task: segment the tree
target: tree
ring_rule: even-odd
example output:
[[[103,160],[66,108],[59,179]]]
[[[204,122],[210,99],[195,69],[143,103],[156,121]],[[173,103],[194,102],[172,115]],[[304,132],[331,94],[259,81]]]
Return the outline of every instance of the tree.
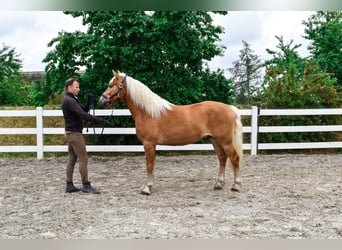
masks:
[[[298,81],[302,78],[302,74],[305,64],[305,59],[301,58],[299,54],[296,50],[301,47],[301,44],[293,44],[294,42],[292,39],[287,45],[284,41],[284,38],[281,36],[275,36],[279,43],[276,47],[279,51],[275,51],[267,48],[266,52],[273,56],[273,58],[264,62],[264,66],[269,69],[275,66],[278,66],[286,70],[288,70],[294,67],[297,69],[296,75],[293,75],[294,78],[293,81]],[[268,78],[266,76],[265,80],[267,85]]]
[[[28,92],[28,86],[25,84],[23,84],[22,74],[18,71],[22,68],[22,62],[15,50],[15,49],[5,45],[4,44],[0,51],[0,105],[24,105],[28,103],[28,99],[22,96],[27,96]]]
[[[205,96],[203,92],[205,88],[203,80],[203,60],[210,60],[215,56],[222,55],[224,47],[216,44],[223,29],[212,24],[212,19],[209,12],[189,11],[159,11],[155,12],[133,11],[74,11],[65,13],[74,17],[82,17],[84,25],[88,26],[87,32],[83,33],[79,31],[71,33],[65,32],[60,32],[58,37],[54,38],[48,45],[54,48],[43,61],[47,63],[46,70],[46,81],[38,86],[36,105],[46,103],[54,94],[62,91],[65,78],[75,75],[79,69],[85,68],[85,72],[82,78],[82,89],[92,90],[97,96],[102,93],[110,80],[112,69],[127,73],[147,85],[158,94],[176,104],[183,104],[197,102],[203,100]],[[225,83],[229,85],[229,80],[225,79]],[[205,71],[210,76],[211,72]],[[217,74],[213,74],[214,79]],[[225,100],[230,101],[229,97]]]
[[[10,48],[9,46],[3,45],[3,46],[0,50],[0,83],[3,83],[5,80],[18,74],[20,69],[22,65],[22,61],[19,59],[19,55],[16,53],[14,48]]]
[[[331,74],[323,72],[313,59],[307,59],[303,70],[299,69],[295,64],[290,64],[288,68],[286,68],[282,65],[276,65],[268,67],[265,79],[267,83],[263,87],[261,96],[261,102],[265,108],[322,108],[337,107],[342,104],[340,97],[334,85],[336,80]]]
[[[212,18],[209,12],[191,11],[159,11],[155,12],[133,11],[74,11],[63,13],[76,17],[81,17],[84,25],[88,27],[87,32],[60,32],[57,37],[51,40],[48,46],[54,49],[44,58],[46,74],[44,82],[35,82],[35,87],[32,92],[35,105],[44,105],[57,94],[63,92],[65,79],[72,76],[78,76],[79,69],[86,69],[81,78],[81,91],[91,91],[96,96],[100,96],[107,86],[112,74],[112,70],[118,70],[132,76],[145,84],[162,97],[176,104],[185,104],[197,102],[210,98],[227,103],[231,102],[234,96],[231,90],[230,81],[224,77],[223,71],[211,72],[204,65],[204,61],[209,61],[215,56],[222,55],[225,48],[217,44],[220,35],[223,31],[223,27],[212,25]],[[113,144],[128,143],[137,143],[136,137],[111,136],[98,143],[109,143]],[[114,126],[131,127],[133,122],[131,118],[120,117],[112,122]],[[85,94],[81,92],[79,96],[83,103]],[[115,107],[126,107],[121,103]],[[213,92],[221,93],[215,96]],[[221,15],[227,12],[220,12]]]
[[[258,97],[264,108],[332,108],[341,106],[341,97],[335,87],[336,79],[332,74],[324,72],[319,66],[315,60],[310,58],[301,58],[296,50],[301,45],[293,45],[293,41],[285,45],[283,39],[278,38],[280,44],[276,47],[281,51],[266,50],[273,55],[272,59],[265,62],[266,68],[266,74],[264,83]],[[260,121],[260,126],[298,126],[314,124],[337,124],[341,122],[339,117],[321,116],[309,116],[263,117]],[[264,133],[260,135],[260,142],[291,142],[296,141],[305,142],[336,140],[336,133]]]
[[[203,95],[204,99],[209,100],[219,101],[220,102],[231,103],[235,102],[236,96],[236,94],[233,88],[232,83],[231,81],[225,78],[223,70],[218,69],[216,72],[209,72],[209,68],[202,72],[203,75],[201,79],[203,81],[204,85]]]
[[[338,107],[341,103],[340,97],[334,86],[336,79],[329,73],[324,72],[319,66],[314,59],[301,58],[296,50],[300,47],[300,44],[293,45],[293,39],[286,45],[281,37],[276,37],[279,41],[277,48],[281,51],[273,51],[267,48],[267,52],[274,56],[273,58],[265,62],[266,69],[266,73],[260,97],[263,105],[268,108],[319,108]]]
[[[342,52],[342,11],[319,11],[314,14],[310,16],[308,21],[303,21],[303,23],[306,27],[304,31],[305,33],[304,38],[312,41],[311,45],[308,48],[312,55],[314,59],[322,69],[326,72],[333,73],[337,80],[336,84],[341,92],[342,86]]]
[[[233,61],[233,68],[228,69],[232,75],[233,86],[236,90],[237,94],[237,102],[241,104],[249,104],[251,97],[255,91],[257,87],[259,87],[261,79],[260,73],[261,61],[258,55],[257,56],[246,41],[242,41],[244,49],[240,50],[239,60]]]

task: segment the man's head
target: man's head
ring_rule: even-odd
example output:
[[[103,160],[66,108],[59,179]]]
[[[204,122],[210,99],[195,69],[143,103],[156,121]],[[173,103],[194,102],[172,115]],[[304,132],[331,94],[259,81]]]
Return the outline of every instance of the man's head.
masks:
[[[80,90],[80,83],[79,79],[75,78],[68,78],[70,79],[66,80],[65,85],[65,91],[71,93],[75,96],[77,96]]]

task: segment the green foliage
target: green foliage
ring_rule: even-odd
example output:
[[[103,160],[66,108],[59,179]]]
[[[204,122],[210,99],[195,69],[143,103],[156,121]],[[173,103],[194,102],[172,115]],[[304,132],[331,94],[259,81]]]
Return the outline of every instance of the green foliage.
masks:
[[[341,107],[341,96],[335,87],[336,79],[331,74],[323,72],[317,64],[315,60],[300,58],[296,50],[299,46],[298,45],[292,46],[292,41],[288,44],[284,44],[282,38],[278,38],[280,44],[276,47],[281,50],[277,52],[268,50],[274,57],[270,60],[266,62],[267,67],[265,81],[258,97],[258,101],[262,103],[263,108],[326,108]],[[332,117],[328,116],[307,116],[301,117],[297,116],[293,117],[289,116],[286,117],[280,116],[278,117],[263,117],[260,121],[260,126],[287,126],[337,124],[341,122],[340,118],[336,116]],[[302,142],[311,141],[326,141],[336,138],[336,134],[332,133],[276,133],[264,134],[260,134],[260,142],[285,142],[298,141]]]
[[[19,71],[22,66],[22,62],[18,55],[15,51],[15,49],[4,45],[0,50],[0,105],[25,105],[29,103],[29,99],[24,97],[28,95],[29,87],[22,76]]]
[[[203,66],[204,62],[223,54],[224,47],[216,44],[223,29],[212,24],[212,19],[209,12],[189,11],[159,11],[155,12],[133,11],[75,11],[64,13],[76,17],[81,17],[84,25],[88,27],[87,32],[62,32],[47,45],[54,49],[48,53],[43,62],[47,63],[45,81],[34,83],[31,93],[35,105],[43,105],[63,91],[65,79],[76,75],[80,69],[86,69],[81,78],[81,91],[79,95],[80,102],[85,102],[86,92],[91,91],[97,99],[105,90],[112,75],[112,70],[118,70],[132,76],[147,85],[153,91],[174,104],[188,104],[210,99],[225,102],[232,103],[234,96],[229,80],[225,78],[223,71],[211,72]],[[133,127],[133,119],[121,118],[115,118],[112,122],[113,126],[126,127]],[[114,136],[110,138],[100,138],[112,144],[123,143],[122,138]],[[124,143],[137,143],[135,137],[127,139]],[[115,108],[123,108],[125,104],[118,104]]]
[[[308,60],[303,73],[303,71],[299,72],[297,67],[293,64],[287,69],[285,69],[278,65],[267,69],[267,84],[264,88],[261,96],[261,101],[266,108],[317,108],[338,107],[341,103],[340,96],[334,86],[336,79],[331,77],[331,74],[320,72],[319,67],[312,60]],[[297,80],[300,75],[302,79]]]
[[[342,11],[318,11],[310,17],[308,21],[304,21],[303,23],[306,27],[304,32],[305,32],[304,38],[312,41],[310,46],[308,48],[312,55],[315,61],[316,61],[323,71],[333,73],[337,80],[336,84],[341,92],[342,86],[342,15]]]
[[[306,64],[302,73],[302,79],[298,81],[294,80],[301,74],[293,63],[287,71],[278,65],[268,69],[267,77],[273,80],[269,81],[269,85],[264,91],[261,98],[264,108],[329,108],[341,106],[341,97],[334,85],[336,79],[331,77],[331,74],[321,72],[319,68],[313,60],[307,60]],[[260,121],[260,126],[292,126],[315,125],[328,125],[341,123],[340,117],[336,116],[281,116],[277,117],[263,117]],[[326,141],[335,139],[337,134],[328,132],[326,133],[273,133],[260,135],[260,142],[291,142],[296,141],[305,142]]]
[[[43,107],[48,99],[45,95],[43,87],[40,80],[35,80],[34,82],[33,80],[30,90],[29,95],[28,95],[31,100],[34,100],[34,106],[39,107]]]
[[[212,24],[212,19],[209,12],[189,11],[159,11],[155,12],[133,11],[74,11],[65,13],[74,17],[82,17],[84,25],[88,26],[87,33],[77,31],[72,33],[62,32],[48,44],[54,48],[43,61],[47,63],[46,70],[46,81],[35,87],[40,90],[33,93],[34,105],[47,103],[49,98],[63,91],[64,81],[75,74],[79,69],[87,69],[82,77],[81,89],[90,90],[97,96],[103,93],[112,75],[112,70],[119,70],[132,76],[147,85],[156,93],[176,104],[186,104],[200,101],[204,99],[204,85],[208,83],[207,79],[214,79],[219,75],[224,79],[223,72],[213,73],[203,70],[203,60],[210,60],[215,56],[222,55],[224,47],[216,44],[223,29]],[[80,95],[81,101],[85,93],[84,91]],[[203,76],[207,81],[204,83]],[[229,84],[229,80],[224,82]],[[232,100],[231,96],[227,100]]]
[[[277,52],[269,50],[267,51],[273,55],[273,59],[265,62],[266,68],[266,74],[259,98],[265,108],[317,108],[340,107],[341,103],[341,97],[335,87],[336,79],[331,74],[323,72],[317,64],[315,60],[311,59],[304,59],[300,57],[296,50],[301,45],[296,45],[292,46],[292,41],[288,44],[284,44],[283,39],[278,37],[279,43],[277,47],[281,51]]]
[[[10,77],[0,83],[0,105],[16,106],[29,105],[31,100],[27,97],[29,93],[29,88],[30,86],[19,77]]]
[[[258,55],[256,55],[247,42],[243,41],[243,48],[240,52],[239,59],[233,62],[233,67],[228,69],[232,75],[232,79],[234,88],[237,93],[237,103],[242,104],[249,104],[252,96],[253,96],[257,88],[259,87],[261,79],[260,69],[262,65]]]
[[[301,58],[296,50],[302,45],[300,44],[293,44],[294,41],[292,40],[286,45],[282,36],[275,36],[280,43],[276,46],[279,51],[274,51],[270,49],[265,49],[269,54],[273,56],[273,58],[264,62],[264,66],[266,67],[266,75],[264,79],[264,84],[263,82],[264,87],[269,85],[269,83],[277,79],[281,79],[282,77],[287,78],[288,83],[292,82],[293,83],[297,82],[301,80],[303,75],[303,71],[305,63],[305,59]]]
[[[208,100],[212,100],[230,104],[234,103],[236,93],[235,92],[232,86],[232,84],[231,80],[226,79],[224,75],[222,70],[218,70],[215,72],[209,72],[209,70],[207,70],[203,72],[203,75],[201,79],[202,79],[204,83],[203,96],[202,98]]]
[[[19,58],[19,55],[16,53],[14,48],[10,48],[9,46],[3,45],[3,46],[0,50],[0,83],[1,83],[10,77],[12,77],[18,75],[22,62]]]

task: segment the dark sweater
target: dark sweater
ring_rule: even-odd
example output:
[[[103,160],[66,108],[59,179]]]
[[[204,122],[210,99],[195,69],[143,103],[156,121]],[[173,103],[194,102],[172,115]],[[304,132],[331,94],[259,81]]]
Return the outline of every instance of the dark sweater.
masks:
[[[102,119],[99,118],[88,113],[86,112],[88,112],[90,108],[90,104],[88,101],[85,107],[82,106],[77,99],[72,93],[66,93],[62,103],[62,108],[64,117],[65,125],[65,131],[76,132],[81,132],[82,134],[83,126],[82,119],[83,119],[91,121],[98,123],[102,123]]]

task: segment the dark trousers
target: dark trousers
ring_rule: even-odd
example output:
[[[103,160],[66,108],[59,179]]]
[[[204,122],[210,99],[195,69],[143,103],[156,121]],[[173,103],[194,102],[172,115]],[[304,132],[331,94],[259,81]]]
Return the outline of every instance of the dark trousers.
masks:
[[[85,141],[82,133],[76,132],[66,132],[66,137],[68,144],[68,161],[66,171],[66,177],[68,182],[72,181],[73,179],[73,174],[75,165],[77,161],[78,158],[79,160],[79,171],[81,176],[82,182],[83,183],[88,182],[88,157],[86,149]]]

